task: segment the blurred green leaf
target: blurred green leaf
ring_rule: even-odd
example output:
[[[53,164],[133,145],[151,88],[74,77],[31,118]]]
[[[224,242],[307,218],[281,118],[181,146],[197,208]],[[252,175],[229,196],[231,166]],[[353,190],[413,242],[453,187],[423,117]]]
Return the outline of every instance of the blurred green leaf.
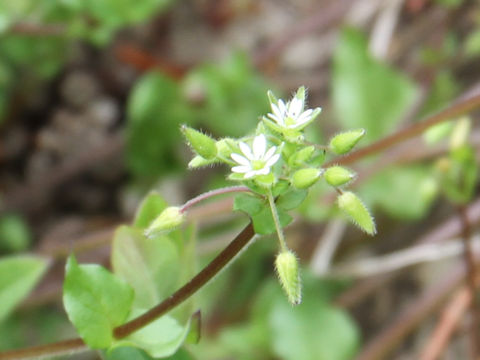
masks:
[[[276,204],[279,209],[287,210],[291,210],[297,208],[305,199],[308,193],[308,190],[290,190],[285,193],[279,196],[277,200],[276,199]]]
[[[468,34],[468,35],[465,41],[464,46],[464,50],[466,55],[470,57],[472,57],[480,55],[480,29],[478,29]]]
[[[0,249],[11,252],[18,252],[26,250],[29,246],[31,242],[31,235],[30,230],[28,226],[21,217],[14,215],[6,215],[0,218]]]
[[[263,79],[253,68],[245,54],[236,53],[221,64],[205,64],[192,71],[185,81],[184,87],[187,94],[194,92],[193,96],[200,92],[204,98],[204,102],[197,108],[197,113],[202,123],[207,125],[211,131],[219,135],[236,136],[243,136],[257,126],[259,116],[269,111],[269,105],[267,94],[268,87]]]
[[[182,143],[180,129],[180,123],[189,123],[191,114],[179,91],[178,85],[172,80],[157,72],[150,72],[142,77],[133,88],[128,101],[127,148],[127,165],[134,175],[150,177],[156,177],[178,167],[182,160],[177,153],[176,148]]]
[[[130,346],[118,346],[106,352],[106,359],[109,360],[155,360],[142,349]]]
[[[144,236],[140,230],[126,226],[122,226],[117,229],[114,238],[112,247],[111,260],[112,266],[114,273],[126,281],[135,291],[134,307],[139,308],[149,308],[157,304],[174,290],[178,282],[180,270],[180,261],[178,251],[176,246],[167,236],[161,236],[150,239]]]
[[[421,117],[425,116],[441,109],[457,95],[459,90],[459,86],[450,72],[446,71],[439,71],[436,75],[432,85],[431,90],[424,104],[420,113]],[[442,124],[437,125],[441,126]]]
[[[169,205],[160,194],[156,192],[151,192],[143,199],[136,212],[134,222],[134,227],[144,228],[148,227],[153,220]]]
[[[2,321],[27,295],[35,286],[47,269],[48,264],[48,260],[35,256],[24,255],[18,256],[5,257],[0,260],[0,321]]]
[[[190,321],[184,326],[180,325],[179,322],[169,315],[165,315],[114,344],[114,347],[125,346],[130,346],[137,347],[145,351],[154,358],[161,358],[170,356],[174,354],[184,342],[188,334],[190,327]],[[140,316],[143,313],[137,309],[133,312],[132,317]]]
[[[345,29],[341,34],[338,45],[334,53],[332,86],[333,96],[333,105],[339,120],[343,127],[349,129],[362,128],[366,129],[366,138],[371,141],[377,139],[393,130],[398,123],[402,116],[413,102],[416,94],[415,86],[406,77],[376,60],[368,52],[367,40],[359,31],[352,29]]]
[[[367,182],[361,186],[360,192],[364,200],[368,203],[371,208],[377,205],[392,216],[401,219],[410,220],[419,219],[425,215],[435,197],[436,193],[430,191],[430,183],[431,175],[428,169],[420,166],[411,166],[409,167],[403,167],[389,168],[374,176]]]
[[[67,260],[63,297],[64,306],[68,316],[82,338],[90,348],[108,348],[114,340],[113,335],[113,329],[121,324],[126,320],[131,308],[134,296],[134,291],[129,285],[99,265],[79,265],[73,255]]]

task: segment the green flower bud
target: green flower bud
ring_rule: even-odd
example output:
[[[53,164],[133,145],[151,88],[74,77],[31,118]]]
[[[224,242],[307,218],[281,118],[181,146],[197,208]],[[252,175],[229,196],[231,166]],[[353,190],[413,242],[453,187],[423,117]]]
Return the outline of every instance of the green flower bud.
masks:
[[[345,154],[349,152],[358,142],[366,133],[364,129],[355,130],[344,132],[337,135],[332,138],[329,145],[331,151],[339,155]]]
[[[297,305],[301,303],[301,282],[298,265],[298,261],[294,253],[290,251],[283,251],[277,255],[275,262],[275,266],[278,277],[281,284],[288,298],[289,302],[293,305]]]
[[[168,207],[162,211],[158,217],[154,219],[147,229],[145,231],[145,235],[150,238],[157,236],[169,231],[173,230],[184,222],[186,216],[180,211],[180,207],[173,207]]]
[[[205,159],[210,160],[216,158],[217,152],[216,141],[210,137],[196,130],[185,125],[180,128],[192,149],[199,155]]]
[[[305,168],[295,172],[292,177],[291,182],[296,188],[301,189],[305,189],[313,185],[319,178],[322,172],[321,170],[314,168]]]
[[[298,166],[302,165],[311,158],[315,150],[315,146],[307,146],[298,151],[294,153],[289,157],[288,162],[290,166]]]
[[[354,193],[350,192],[343,192],[337,199],[339,208],[345,212],[358,227],[370,235],[374,235],[376,232],[376,228],[374,220],[368,210],[363,203]]]
[[[348,183],[355,178],[355,174],[351,172],[347,169],[343,167],[339,166],[332,166],[327,169],[324,174],[325,179],[329,185],[337,187]]]

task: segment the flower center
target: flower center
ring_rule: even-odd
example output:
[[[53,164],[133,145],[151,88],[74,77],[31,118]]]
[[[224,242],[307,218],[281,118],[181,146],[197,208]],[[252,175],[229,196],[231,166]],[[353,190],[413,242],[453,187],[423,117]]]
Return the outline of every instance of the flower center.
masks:
[[[290,116],[288,116],[285,120],[285,124],[287,127],[290,126],[297,124],[296,123],[294,118]]]
[[[253,160],[251,164],[253,169],[254,170],[258,170],[263,169],[265,165],[265,161],[261,160]]]

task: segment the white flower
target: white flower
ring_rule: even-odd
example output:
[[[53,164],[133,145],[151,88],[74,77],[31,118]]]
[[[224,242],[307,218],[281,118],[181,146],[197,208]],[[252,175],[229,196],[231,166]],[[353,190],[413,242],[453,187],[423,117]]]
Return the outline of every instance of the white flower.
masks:
[[[278,100],[269,92],[269,96],[271,104],[272,112],[267,115],[269,119],[267,120],[273,120],[280,129],[287,130],[295,130],[300,131],[310,123],[319,114],[321,110],[320,108],[304,110],[305,104],[305,87],[300,87],[292,99],[285,103],[282,99]]]
[[[266,145],[266,137],[262,134],[254,137],[252,148],[243,142],[238,143],[241,151],[242,151],[243,155],[232,153],[231,158],[240,166],[233,166],[232,171],[236,173],[243,173],[245,180],[259,175],[266,175],[270,173],[271,167],[280,159],[280,154],[275,154],[276,146],[271,146],[267,152]]]

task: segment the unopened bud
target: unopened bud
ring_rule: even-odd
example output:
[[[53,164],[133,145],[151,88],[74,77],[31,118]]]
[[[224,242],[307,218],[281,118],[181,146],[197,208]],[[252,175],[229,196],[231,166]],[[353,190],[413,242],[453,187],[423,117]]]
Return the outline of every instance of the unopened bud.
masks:
[[[199,155],[205,159],[210,160],[216,158],[217,152],[216,141],[210,137],[206,135],[201,132],[187,126],[183,125],[181,129],[189,144],[194,151]]]
[[[171,206],[163,210],[158,217],[154,219],[147,229],[145,231],[145,235],[148,237],[154,237],[162,234],[169,231],[173,230],[184,222],[186,216],[180,211],[180,207]]]
[[[302,169],[295,172],[292,177],[291,181],[294,186],[299,189],[305,189],[313,185],[319,178],[322,172],[318,169],[314,168],[305,168],[307,169]]]
[[[294,253],[290,251],[283,251],[277,255],[275,262],[275,266],[278,277],[281,284],[287,296],[289,301],[292,305],[296,305],[300,304],[301,300],[301,281],[299,272],[298,261]]]
[[[294,153],[289,157],[288,161],[291,166],[299,166],[303,164],[310,159],[315,150],[315,146],[307,146],[298,151]]]
[[[358,129],[341,133],[333,137],[330,141],[330,146],[331,151],[339,155],[345,154],[352,150],[353,148],[366,133],[364,129]]]
[[[338,198],[338,204],[339,208],[345,212],[358,227],[370,235],[374,235],[376,232],[376,228],[375,223],[373,218],[366,207],[363,203],[354,193],[350,192],[343,192]]]
[[[355,178],[355,174],[351,172],[347,169],[343,167],[339,166],[332,166],[327,169],[324,174],[324,178],[329,185],[337,187],[348,183]]]

